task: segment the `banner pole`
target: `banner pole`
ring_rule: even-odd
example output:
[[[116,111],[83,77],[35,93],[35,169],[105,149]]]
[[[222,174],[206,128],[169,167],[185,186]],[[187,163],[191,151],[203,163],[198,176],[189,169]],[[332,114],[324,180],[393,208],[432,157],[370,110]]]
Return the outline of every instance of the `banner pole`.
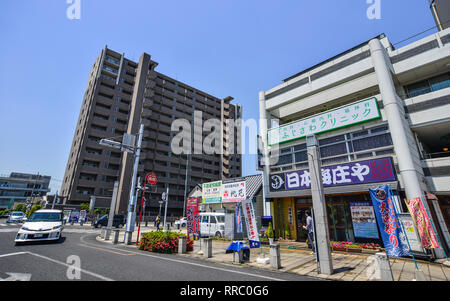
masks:
[[[411,255],[415,264],[416,269],[419,271],[419,268],[412,251],[408,237],[407,237],[405,229],[404,229],[402,221],[399,218],[397,211],[397,209],[393,200],[391,200],[393,203],[394,211],[396,218],[400,224],[404,235],[405,235],[409,249]],[[390,185],[386,185],[388,186],[392,197],[394,197],[394,195]]]

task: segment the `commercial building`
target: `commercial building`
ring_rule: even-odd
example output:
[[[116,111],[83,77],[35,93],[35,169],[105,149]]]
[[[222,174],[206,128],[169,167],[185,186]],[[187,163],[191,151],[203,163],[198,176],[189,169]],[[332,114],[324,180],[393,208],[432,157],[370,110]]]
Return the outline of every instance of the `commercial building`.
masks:
[[[44,197],[50,191],[49,186],[51,177],[37,174],[30,174],[14,172],[9,175],[0,176],[0,208],[7,209],[10,205],[16,203],[25,203],[27,200],[31,202],[35,199]]]
[[[388,38],[383,34],[284,80],[282,84],[260,94],[261,137],[265,137],[263,153],[271,151],[273,163],[265,160],[265,196],[270,199],[277,235],[282,236],[286,225],[290,227],[295,240],[305,241],[308,235],[302,227],[305,223],[305,211],[312,207],[305,135],[316,134],[319,141],[330,238],[336,241],[381,242],[376,229],[370,236],[355,232],[356,210],[371,208],[371,201],[368,189],[383,185],[389,185],[394,193],[397,205],[402,212],[408,212],[404,201],[426,195],[434,224],[447,251],[449,246],[450,194],[450,28],[431,35],[395,50]],[[374,216],[368,216],[368,222],[375,222]]]
[[[449,28],[450,28],[450,2],[447,0],[429,0],[430,4],[430,8],[437,26],[439,30],[443,30]]]
[[[194,153],[188,156],[175,154],[171,148],[172,138],[178,134],[171,130],[172,122],[178,119],[186,119],[194,130],[194,121],[203,124],[206,120],[215,119],[220,123],[222,138],[221,148],[225,150],[240,150],[240,130],[238,126],[230,126],[230,122],[242,118],[241,106],[230,103],[231,97],[220,99],[160,73],[154,69],[159,65],[145,52],[137,62],[127,59],[124,54],[119,53],[105,47],[93,65],[78,120],[61,190],[66,204],[78,204],[90,201],[91,197],[111,199],[114,181],[119,181],[119,187],[117,212],[127,212],[134,159],[134,155],[100,146],[99,141],[103,138],[120,140],[125,133],[137,135],[141,123],[145,125],[138,175],[142,186],[146,173],[152,171],[158,176],[158,184],[147,193],[146,211],[152,215],[158,214],[161,195],[169,187],[169,215],[182,215],[185,193],[190,191],[198,182],[241,176],[241,160],[240,151],[215,153],[210,155],[202,153]],[[193,139],[192,148],[203,141],[209,132],[205,131]],[[188,171],[187,189],[185,190],[186,167]]]

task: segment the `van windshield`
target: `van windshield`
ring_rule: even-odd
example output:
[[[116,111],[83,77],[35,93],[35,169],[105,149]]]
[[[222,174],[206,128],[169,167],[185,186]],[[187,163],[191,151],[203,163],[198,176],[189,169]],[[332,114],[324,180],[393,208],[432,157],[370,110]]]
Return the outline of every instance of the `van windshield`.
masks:
[[[225,221],[225,217],[223,216],[216,216],[218,224],[219,223],[224,223]]]

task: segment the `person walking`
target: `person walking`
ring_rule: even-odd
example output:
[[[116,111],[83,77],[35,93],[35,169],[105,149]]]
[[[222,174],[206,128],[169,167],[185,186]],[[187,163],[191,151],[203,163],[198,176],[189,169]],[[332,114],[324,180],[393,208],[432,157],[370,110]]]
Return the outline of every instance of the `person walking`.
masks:
[[[308,240],[311,245],[313,253],[315,253],[314,234],[314,232],[313,221],[309,211],[307,211],[305,212],[306,218],[306,226],[303,226],[304,229],[308,231]]]
[[[159,214],[158,214],[156,218],[156,221],[157,231],[159,231],[160,222],[161,220]]]

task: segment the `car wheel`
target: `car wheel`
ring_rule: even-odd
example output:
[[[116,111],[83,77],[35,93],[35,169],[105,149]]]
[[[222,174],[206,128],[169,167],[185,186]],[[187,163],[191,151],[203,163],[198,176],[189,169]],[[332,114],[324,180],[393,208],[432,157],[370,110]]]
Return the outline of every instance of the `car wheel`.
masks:
[[[220,232],[216,232],[215,237],[217,238],[221,238],[222,236]]]

